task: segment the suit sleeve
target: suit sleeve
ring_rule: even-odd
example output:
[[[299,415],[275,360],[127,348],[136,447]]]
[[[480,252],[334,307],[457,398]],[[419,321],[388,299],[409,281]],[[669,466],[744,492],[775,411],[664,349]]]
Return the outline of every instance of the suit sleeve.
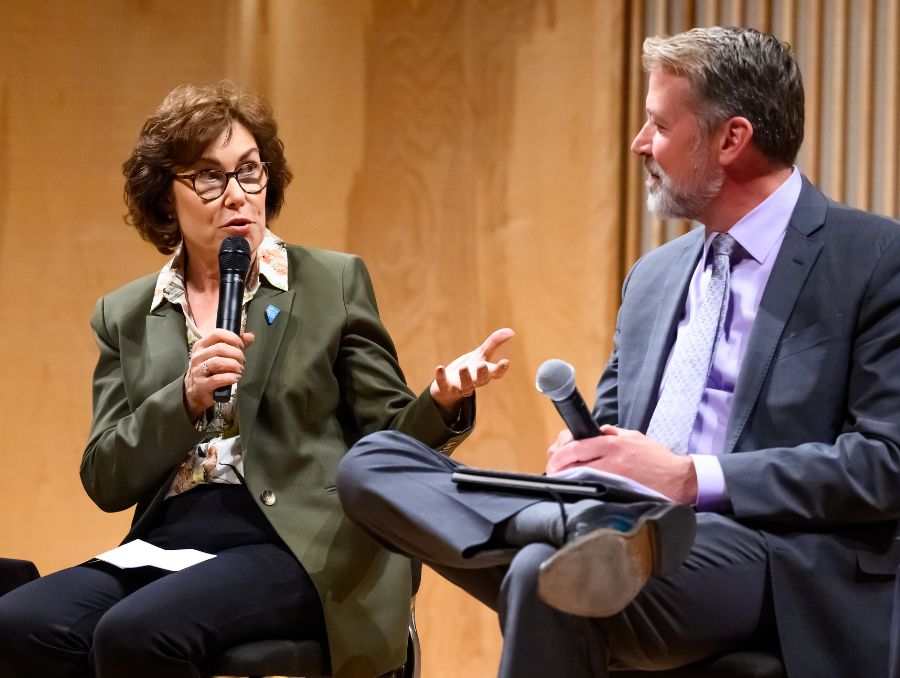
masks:
[[[163,480],[183,459],[186,452],[203,437],[189,422],[183,403],[183,376],[170,383],[132,409],[125,386],[117,332],[106,315],[105,299],[99,299],[93,311],[91,326],[100,352],[93,378],[93,420],[88,442],[82,458],[80,473],[82,482],[89,496],[101,509],[112,512],[127,509],[149,493],[156,491]]]
[[[895,237],[879,256],[873,255],[872,271],[865,288],[850,339],[846,392],[817,393],[818,403],[810,403],[805,412],[809,418],[823,417],[830,403],[843,403],[844,420],[836,422],[838,430],[832,439],[730,454],[720,458],[733,513],[739,518],[800,526],[819,525],[823,526],[882,521],[900,517],[900,341],[900,238]]]
[[[393,343],[379,317],[372,284],[364,263],[357,257],[350,257],[344,266],[342,279],[346,318],[338,359],[343,397],[354,417],[357,428],[363,435],[388,428],[401,431],[449,454],[469,434],[474,416],[474,398],[468,398],[463,402],[462,430],[451,429],[445,424],[427,388],[415,398],[407,385],[400,368]]]

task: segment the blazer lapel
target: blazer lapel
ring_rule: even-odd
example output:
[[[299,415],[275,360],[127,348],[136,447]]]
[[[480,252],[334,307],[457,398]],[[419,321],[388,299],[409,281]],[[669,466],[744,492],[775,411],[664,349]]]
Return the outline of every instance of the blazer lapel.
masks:
[[[686,293],[703,246],[703,229],[697,229],[691,238],[686,238],[683,248],[673,257],[660,290],[660,296],[654,323],[647,341],[645,352],[631,403],[623,411],[621,426],[645,431],[655,406],[661,380],[674,339],[675,331],[683,313]]]
[[[247,313],[246,331],[255,333],[256,339],[247,352],[244,374],[238,386],[237,404],[243,451],[249,449],[249,443],[260,401],[284,336],[290,318],[295,296],[294,289],[284,291],[262,285],[248,306]],[[277,314],[270,323],[266,313],[270,306],[277,310]]]
[[[145,327],[146,347],[140,368],[135,372],[136,378],[140,380],[138,384],[132,384],[140,401],[185,373],[188,365],[187,339],[184,315],[169,302],[165,302],[145,317]]]
[[[733,452],[758,398],[785,326],[792,313],[799,294],[822,248],[822,243],[807,237],[824,223],[827,207],[826,198],[804,178],[804,185],[788,226],[784,239],[763,294],[739,374],[730,415],[723,453]]]

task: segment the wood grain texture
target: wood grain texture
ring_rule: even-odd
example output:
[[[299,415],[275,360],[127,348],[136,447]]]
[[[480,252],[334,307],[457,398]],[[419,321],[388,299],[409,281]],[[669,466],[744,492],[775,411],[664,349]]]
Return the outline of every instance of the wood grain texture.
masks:
[[[0,539],[4,555],[33,559],[44,573],[72,565],[114,545],[125,532],[131,512],[106,516],[89,503],[76,475],[90,420],[90,377],[97,354],[87,325],[94,299],[124,282],[159,268],[165,260],[122,223],[121,167],[144,119],[172,87],[184,81],[230,78],[269,97],[275,109],[295,179],[274,230],[290,241],[360,253],[370,266],[384,319],[394,337],[411,385],[418,390],[429,382],[435,365],[475,346],[494,328],[508,324],[520,333],[504,352],[514,363],[508,378],[479,397],[479,426],[459,457],[479,465],[536,471],[542,470],[546,448],[561,426],[554,409],[533,388],[534,371],[545,358],[560,356],[576,365],[580,387],[588,398],[608,352],[622,272],[622,169],[629,139],[624,138],[624,2],[514,0],[294,2],[126,0],[103,12],[62,1],[16,6],[6,17],[0,89],[0,185],[3,317],[4,358],[17,369],[1,400],[6,448]],[[493,676],[501,647],[496,614],[428,572],[418,601],[427,676]]]
[[[874,150],[875,130],[876,85],[875,64],[877,58],[878,36],[875,2],[860,3],[860,27],[858,47],[859,57],[859,79],[858,92],[859,119],[858,123],[859,131],[856,141],[856,163],[858,167],[856,174],[856,198],[853,203],[861,209],[872,210],[874,199],[874,163],[871,154]]]
[[[898,165],[900,161],[900,152],[897,145],[900,140],[900,65],[900,1],[885,3],[883,30],[881,34],[883,42],[884,83],[878,83],[884,98],[883,109],[884,128],[879,141],[884,154],[881,167],[876,170],[883,172],[882,192],[877,204],[877,210],[885,214],[896,215],[900,214],[900,201],[898,195],[900,188]]]
[[[619,136],[622,73],[608,47],[620,39],[621,18],[608,7],[601,13],[593,2],[472,2],[419,4],[413,11],[404,3],[377,3],[368,35],[365,155],[351,194],[347,246],[369,260],[380,297],[382,313],[396,340],[411,383],[424,384],[431,378],[434,365],[476,345],[494,328],[509,325],[519,333],[505,352],[513,366],[505,381],[479,396],[479,427],[457,456],[472,465],[538,471],[543,467],[544,451],[560,426],[552,407],[533,390],[533,374],[543,359],[559,355],[575,363],[583,390],[590,393],[607,350],[618,285],[619,211],[619,162],[627,142]],[[427,675],[492,675],[501,649],[496,616],[436,576],[426,576],[418,605]],[[466,619],[463,625],[448,624],[449,619]]]
[[[129,514],[104,515],[87,499],[77,474],[90,422],[90,382],[97,352],[87,323],[95,300],[102,293],[161,266],[164,259],[123,223],[121,164],[128,155],[144,119],[175,84],[185,80],[223,78],[223,20],[219,2],[203,0],[185,6],[178,3],[121,2],[102,10],[61,0],[35,3],[12,3],[5,7],[0,67],[2,172],[0,183],[0,250],[4,257],[0,270],[1,357],[8,368],[6,386],[0,393],[5,468],[0,493],[0,548],[5,556],[33,559],[44,573],[75,564],[113,546],[125,534]]]
[[[822,102],[829,106],[832,116],[829,140],[831,151],[826,171],[822,173],[824,190],[834,199],[840,201],[846,200],[848,171],[847,164],[848,129],[847,125],[849,98],[848,84],[850,55],[848,51],[850,26],[848,0],[835,0],[832,18],[833,25],[830,37],[830,88],[828,102]]]
[[[478,427],[457,455],[473,465],[541,471],[546,448],[561,426],[554,409],[533,389],[534,372],[544,359],[560,356],[576,366],[579,387],[588,400],[609,351],[621,279],[642,250],[686,228],[646,217],[640,163],[627,149],[642,120],[646,81],[638,63],[644,35],[689,27],[689,23],[780,22],[799,44],[808,96],[807,144],[801,169],[840,190],[846,167],[833,167],[844,133],[840,82],[847,82],[848,14],[857,3],[796,0],[743,2],[643,0],[323,0],[297,1],[125,0],[97,9],[62,0],[7,7],[0,50],[0,296],[2,356],[10,367],[0,401],[6,450],[0,503],[2,555],[33,559],[45,573],[74,564],[112,546],[124,534],[130,515],[98,512],[80,487],[77,471],[90,420],[90,379],[96,353],[87,323],[94,299],[124,282],[159,268],[165,260],[123,224],[121,167],[144,119],[172,87],[184,81],[231,78],[270,98],[295,176],[275,230],[289,241],[359,253],[370,267],[380,305],[413,389],[425,388],[436,365],[472,348],[496,327],[511,326],[519,333],[502,353],[513,361],[507,379],[479,395]],[[427,571],[418,604],[427,677],[494,676],[501,646],[496,614]],[[891,167],[873,167],[895,190],[873,196],[873,204],[896,212],[897,172],[897,67],[892,62],[867,91],[889,89],[885,127],[863,145],[894,141],[882,156]],[[899,0],[875,0],[890,25],[876,39],[897,41]],[[826,41],[837,79],[823,88]],[[821,123],[826,106],[835,112],[827,129]],[[875,53],[897,56],[895,44]]]

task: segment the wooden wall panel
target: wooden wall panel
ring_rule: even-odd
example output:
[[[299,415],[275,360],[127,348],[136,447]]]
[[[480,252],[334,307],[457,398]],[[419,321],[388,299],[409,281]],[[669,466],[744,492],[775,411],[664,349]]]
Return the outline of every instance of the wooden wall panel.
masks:
[[[520,0],[351,0],[347,2],[123,0],[100,11],[64,0],[47,0],[7,9],[0,44],[0,265],[3,360],[15,367],[0,398],[5,449],[0,498],[0,554],[33,559],[44,573],[69,566],[113,545],[124,533],[131,513],[104,515],[86,498],[76,475],[90,420],[90,376],[96,356],[87,321],[96,296],[160,266],[164,259],[122,223],[121,167],[143,121],[170,88],[183,81],[231,78],[268,96],[274,105],[295,179],[274,229],[290,241],[357,252],[369,262],[383,314],[413,387],[425,387],[436,364],[471,348],[495,327],[510,325],[519,332],[506,353],[514,363],[508,378],[479,397],[479,428],[459,453],[461,459],[480,465],[538,471],[560,423],[551,405],[533,390],[534,371],[545,358],[560,356],[576,365],[579,385],[588,399],[608,351],[622,271],[622,179],[631,130],[623,117],[628,2]],[[418,605],[427,676],[493,676],[501,646],[495,614],[436,577],[427,573]]]
[[[110,547],[125,534],[129,514],[104,515],[89,500],[79,484],[78,469],[90,422],[90,375],[97,356],[87,321],[98,294],[162,265],[163,259],[123,223],[121,165],[133,144],[142,121],[174,84],[184,80],[222,77],[224,18],[219,1],[203,0],[194,3],[114,2],[102,10],[62,0],[56,2],[10,3],[4,6],[0,61],[2,175],[0,179],[0,318],[0,351],[8,374],[0,394],[0,427],[3,431],[3,473],[0,482],[0,553],[35,560],[43,573],[74,564]]]
[[[350,197],[347,249],[362,253],[370,263],[384,316],[396,340],[411,383],[420,387],[430,380],[436,360],[445,360],[475,345],[493,328],[509,324],[520,333],[506,351],[514,366],[505,381],[479,396],[479,426],[458,457],[475,465],[540,471],[546,447],[560,426],[554,411],[533,389],[534,370],[547,357],[562,356],[576,364],[583,390],[590,393],[608,348],[618,277],[618,192],[619,159],[627,143],[619,134],[621,69],[607,47],[622,40],[622,18],[612,3],[600,12],[594,3],[478,2],[448,3],[375,3],[366,42],[365,154]],[[440,579],[426,575],[418,605],[427,675],[492,675],[500,652],[496,616]],[[466,620],[464,627],[447,624],[449,618]]]
[[[881,198],[875,209],[885,214],[900,215],[898,172],[897,164],[900,159],[898,148],[898,137],[900,137],[900,76],[900,1],[886,4],[883,17],[884,53],[884,81],[882,87],[883,104],[880,108],[883,112],[884,125],[879,144],[883,151],[883,180]]]
[[[854,192],[889,213],[897,209],[896,143],[880,156],[887,167],[844,168],[848,102],[858,101],[839,83],[858,83],[867,96],[855,117],[878,124],[853,133],[863,147],[897,139],[900,122],[896,101],[898,0],[872,0],[862,36],[850,40],[847,32],[859,4],[838,0],[565,0],[308,0],[194,0],[123,0],[97,8],[64,0],[46,0],[5,6],[0,55],[0,305],[2,358],[9,367],[0,400],[4,469],[0,492],[0,554],[34,559],[46,573],[78,562],[114,544],[125,532],[129,514],[103,515],[84,495],[76,474],[90,418],[90,375],[96,355],[87,322],[96,296],[159,266],[164,259],[123,224],[120,168],[143,120],[169,89],[182,81],[231,78],[267,95],[275,107],[295,177],[275,230],[290,241],[357,252],[369,262],[383,314],[413,388],[425,387],[436,364],[472,347],[494,328],[509,324],[519,332],[505,353],[513,362],[507,378],[479,396],[479,426],[458,456],[476,465],[537,471],[560,424],[552,407],[533,390],[534,371],[545,358],[562,357],[576,365],[579,387],[589,399],[609,347],[619,286],[625,270],[644,248],[685,228],[650,220],[643,208],[640,163],[628,155],[628,143],[643,119],[644,78],[637,61],[643,35],[717,22],[780,27],[797,43],[805,75],[810,120],[801,168],[839,198],[852,176]],[[493,676],[501,646],[495,614],[427,572],[418,604],[427,676]],[[853,163],[870,161],[870,149],[862,148],[849,157]],[[865,50],[852,60],[847,49]]]

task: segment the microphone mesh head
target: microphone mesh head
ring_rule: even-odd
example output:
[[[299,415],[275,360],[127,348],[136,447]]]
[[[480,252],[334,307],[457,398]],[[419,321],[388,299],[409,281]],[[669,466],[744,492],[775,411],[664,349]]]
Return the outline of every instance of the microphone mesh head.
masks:
[[[575,369],[568,363],[559,359],[549,359],[539,367],[536,376],[536,389],[556,401],[561,400],[571,395],[575,387]]]
[[[237,273],[244,279],[250,266],[250,250],[248,241],[244,238],[240,236],[230,236],[223,241],[220,247],[219,258],[219,263],[220,273]]]

